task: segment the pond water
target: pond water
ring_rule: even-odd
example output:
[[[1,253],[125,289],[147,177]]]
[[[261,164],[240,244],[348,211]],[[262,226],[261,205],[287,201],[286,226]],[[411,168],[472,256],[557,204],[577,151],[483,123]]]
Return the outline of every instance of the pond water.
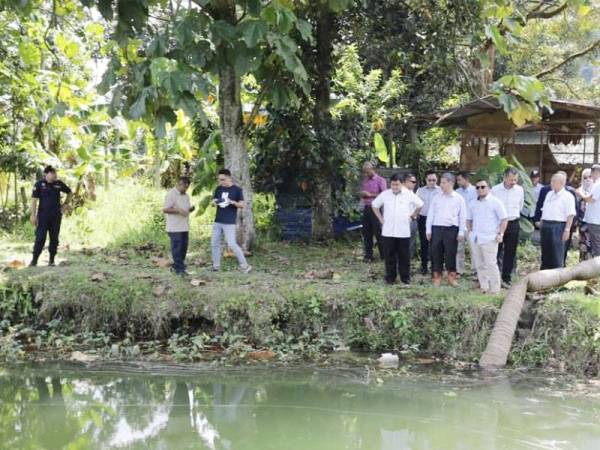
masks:
[[[600,387],[597,383],[568,380],[535,373],[515,373],[491,376],[435,372],[401,374],[382,378],[366,369],[207,369],[176,366],[106,366],[93,370],[61,365],[53,366],[0,368],[0,449],[103,449],[108,448],[163,449],[325,450],[348,449],[384,450],[559,449],[600,450]]]

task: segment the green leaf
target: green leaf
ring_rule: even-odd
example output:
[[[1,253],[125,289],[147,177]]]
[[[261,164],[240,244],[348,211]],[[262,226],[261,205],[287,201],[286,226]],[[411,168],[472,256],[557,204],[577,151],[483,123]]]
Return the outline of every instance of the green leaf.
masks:
[[[77,150],[77,153],[78,155],[83,161],[88,162],[90,159],[90,155],[87,150],[83,147],[79,147]]]
[[[314,41],[312,32],[313,32],[311,24],[304,20],[300,19],[298,20],[297,20],[295,25],[297,30],[300,32],[302,39],[306,42],[312,43]]]
[[[183,92],[178,98],[176,102],[176,108],[181,109],[185,112],[186,115],[193,118],[197,112],[199,104],[195,97],[189,92]]]
[[[499,52],[503,54],[508,54],[508,49],[507,45],[506,40],[502,35],[499,30],[498,26],[493,24],[487,24],[485,27],[485,33],[488,38],[492,40]]]
[[[246,20],[239,25],[242,31],[242,35],[245,43],[248,48],[254,48],[265,36],[268,30],[267,24],[262,20]]]
[[[374,133],[374,145],[376,153],[378,158],[387,165],[390,161],[389,156],[385,142],[383,136],[379,133]]]
[[[101,14],[107,21],[111,21],[113,18],[112,0],[98,0],[98,7],[99,11]]]
[[[146,113],[146,103],[147,91],[143,90],[139,95],[132,105],[130,106],[129,111],[129,117],[135,120],[144,117]]]
[[[155,136],[160,139],[166,137],[166,124],[169,123],[172,125],[176,123],[177,117],[174,111],[170,107],[166,106],[161,106],[157,112],[155,122]]]
[[[41,62],[41,53],[39,49],[36,45],[31,42],[20,42],[18,49],[19,55],[21,59],[26,66],[38,66]]]
[[[222,20],[217,20],[212,24],[211,29],[216,41],[216,43],[220,43],[221,41],[230,42],[234,41],[236,37],[236,27],[227,22]]]

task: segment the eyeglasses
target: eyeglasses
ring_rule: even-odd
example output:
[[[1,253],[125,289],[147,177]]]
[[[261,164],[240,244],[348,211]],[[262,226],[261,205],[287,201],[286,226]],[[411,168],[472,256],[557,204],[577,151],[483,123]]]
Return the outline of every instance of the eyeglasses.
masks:
[[[478,190],[486,189],[488,187],[485,185],[477,185],[476,188]]]
[[[406,181],[414,184],[416,184],[416,180],[414,179],[410,179]]]
[[[589,179],[592,177],[590,176],[584,176],[583,179]]]
[[[435,182],[438,180],[436,179],[427,179],[427,182]]]

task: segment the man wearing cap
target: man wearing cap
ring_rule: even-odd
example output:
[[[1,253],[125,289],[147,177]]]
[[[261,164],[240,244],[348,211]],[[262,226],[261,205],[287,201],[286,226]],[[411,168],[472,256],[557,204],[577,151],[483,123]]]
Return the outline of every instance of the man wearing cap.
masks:
[[[529,208],[524,207],[523,214],[531,220],[534,221],[535,217],[537,203],[540,196],[540,193],[544,186],[540,181],[540,172],[537,170],[532,170],[530,174],[530,178],[532,183],[532,187],[528,189],[533,199],[533,205]]]
[[[364,262],[370,262],[374,260],[373,253],[373,238],[375,235],[380,258],[384,258],[381,235],[381,224],[373,212],[372,207],[372,202],[379,194],[387,189],[387,183],[385,179],[377,174],[371,162],[365,162],[362,169],[364,177],[361,184],[361,204],[363,208],[362,226],[362,230],[364,249]]]
[[[573,195],[565,189],[567,178],[566,174],[562,173],[557,173],[552,176],[551,183],[551,190],[545,197],[542,212],[540,232],[541,242],[541,270],[565,267],[565,246],[570,237],[570,232],[576,212],[575,199]]]
[[[437,184],[437,176],[435,172],[428,172],[426,175],[426,184],[418,189],[416,193],[423,202],[424,204],[419,213],[417,221],[419,235],[420,245],[421,273],[425,276],[428,272],[428,265],[430,257],[430,253],[429,242],[427,238],[426,227],[427,216],[433,197],[440,193],[441,189]]]
[[[72,197],[72,190],[64,183],[58,179],[56,170],[51,166],[47,166],[44,170],[44,178],[36,182],[33,189],[31,208],[31,222],[36,227],[35,234],[35,241],[33,249],[33,255],[30,266],[36,266],[45,244],[47,233],[50,240],[48,251],[49,251],[49,266],[55,266],[55,257],[57,253],[62,215],[68,208]],[[61,206],[61,193],[68,194],[65,201]]]

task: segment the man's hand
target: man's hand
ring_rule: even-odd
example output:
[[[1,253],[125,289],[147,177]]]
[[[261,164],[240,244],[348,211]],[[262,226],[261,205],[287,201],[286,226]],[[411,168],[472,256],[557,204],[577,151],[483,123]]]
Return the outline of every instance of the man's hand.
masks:
[[[189,209],[189,211],[190,213],[194,211],[196,209],[195,206],[191,206]]]
[[[187,217],[189,215],[189,211],[187,211],[181,208],[176,208],[176,209],[178,213],[179,214],[185,217]]]
[[[565,229],[562,236],[562,240],[563,242],[567,242],[569,240],[570,236],[570,231],[571,230]]]
[[[37,216],[35,214],[31,214],[30,218],[31,220],[31,224],[32,222],[33,226],[37,226],[38,224]]]
[[[457,237],[457,241],[460,242],[464,241],[465,238],[464,235],[458,235]]]
[[[503,234],[499,233],[496,236],[496,242],[498,243],[502,243],[503,241]]]
[[[428,241],[431,241],[432,235],[431,233],[426,233],[426,237]]]
[[[69,212],[69,205],[65,203],[60,208],[61,214],[65,214]]]

